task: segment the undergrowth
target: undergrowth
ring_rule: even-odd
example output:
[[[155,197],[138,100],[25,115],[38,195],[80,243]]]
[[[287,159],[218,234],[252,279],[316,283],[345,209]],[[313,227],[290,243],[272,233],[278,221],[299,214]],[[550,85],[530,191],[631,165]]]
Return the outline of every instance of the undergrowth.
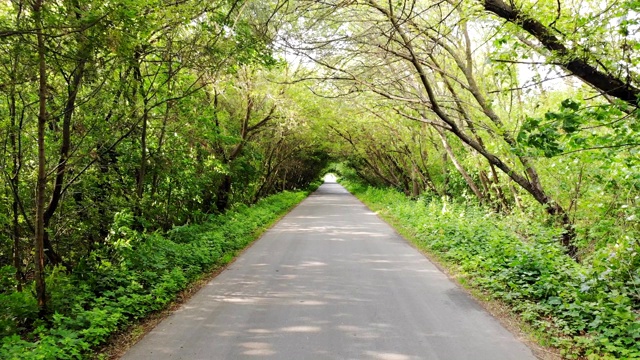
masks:
[[[253,206],[237,206],[223,215],[213,216],[203,224],[177,227],[166,233],[143,234],[132,230],[133,217],[130,212],[118,213],[108,239],[68,275],[59,267],[49,274],[47,280],[52,315],[44,320],[38,317],[38,309],[31,288],[21,292],[12,291],[15,270],[10,267],[0,268],[0,326],[0,359],[78,359],[87,357],[95,349],[106,342],[109,337],[135,320],[162,309],[172,302],[180,291],[212,269],[229,261],[233,255],[253,241],[262,230],[307,196],[307,192],[284,192],[261,200]]]
[[[630,233],[623,237],[609,241],[610,245],[594,251],[579,264],[565,255],[557,240],[561,230],[514,215],[500,215],[482,207],[439,199],[427,199],[412,200],[392,189],[379,189],[346,182],[345,186],[373,209],[408,233],[417,246],[433,254],[465,279],[468,285],[484,292],[506,304],[537,331],[546,334],[554,346],[560,348],[565,358],[610,359],[640,359],[640,262],[638,234]]]

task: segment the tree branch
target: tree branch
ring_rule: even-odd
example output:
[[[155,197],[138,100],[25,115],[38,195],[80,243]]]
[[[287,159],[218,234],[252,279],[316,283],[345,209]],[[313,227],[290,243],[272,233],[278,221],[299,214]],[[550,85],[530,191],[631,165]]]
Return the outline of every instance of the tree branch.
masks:
[[[622,100],[635,107],[639,107],[638,100],[640,97],[640,89],[637,88],[609,74],[603,73],[583,59],[578,58],[574,51],[570,49],[544,25],[542,23],[501,0],[483,0],[482,4],[486,10],[518,26],[532,35],[541,42],[544,47],[558,55],[560,59],[559,65],[571,72],[578,77],[595,88],[607,94]]]

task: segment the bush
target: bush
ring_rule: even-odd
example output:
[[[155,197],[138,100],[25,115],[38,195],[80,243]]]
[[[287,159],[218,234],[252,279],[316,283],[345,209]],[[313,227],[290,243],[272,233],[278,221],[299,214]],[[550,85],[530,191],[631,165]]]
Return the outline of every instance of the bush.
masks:
[[[211,217],[207,223],[177,227],[165,234],[156,233],[144,234],[131,230],[132,216],[126,212],[116,216],[110,235],[105,244],[75,268],[71,275],[56,269],[47,277],[53,315],[45,323],[37,318],[38,307],[30,291],[0,293],[0,333],[3,337],[0,344],[0,359],[80,359],[107,341],[110,336],[133,321],[165,307],[192,282],[218,265],[222,264],[257,237],[258,233],[306,196],[307,192],[284,192],[261,200],[252,207],[240,206],[220,216]],[[12,269],[2,268],[0,281],[11,283]],[[30,323],[33,331],[24,332]]]
[[[439,199],[413,201],[394,190],[373,188],[346,182],[347,187],[374,210],[389,218],[411,237],[418,246],[432,253],[462,275],[470,286],[480,289],[510,306],[535,328],[551,335],[553,344],[561,348],[568,359],[586,356],[590,358],[640,358],[640,262],[638,234],[628,234],[624,239],[608,239],[608,246],[595,251],[580,264],[566,256],[556,240],[561,231],[523,218],[514,219],[519,215],[500,216],[487,209],[465,203],[457,203]]]

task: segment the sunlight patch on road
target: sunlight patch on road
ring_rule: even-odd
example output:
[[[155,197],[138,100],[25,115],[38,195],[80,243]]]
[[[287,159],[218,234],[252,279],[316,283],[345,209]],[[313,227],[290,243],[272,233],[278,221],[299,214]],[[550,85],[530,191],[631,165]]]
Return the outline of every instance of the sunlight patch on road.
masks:
[[[232,331],[228,330],[227,331],[219,332],[218,335],[224,337],[234,337],[239,335],[240,334],[236,331]]]
[[[323,266],[327,266],[327,263],[323,262],[315,261],[305,261],[299,266],[308,267]]]
[[[216,299],[223,302],[236,303],[253,303],[257,302],[258,298],[238,297],[216,297]]]
[[[307,333],[320,332],[322,328],[315,326],[292,326],[288,327],[285,327],[280,329],[281,331],[286,332],[292,332]]]
[[[246,342],[240,344],[243,348],[248,349],[243,352],[244,355],[263,356],[274,355],[276,352],[272,349],[271,344],[262,342]]]
[[[360,339],[375,339],[380,337],[380,334],[376,333],[377,332],[370,331],[370,329],[357,326],[349,325],[340,325],[336,327],[336,329],[345,333],[348,335],[356,337]]]
[[[367,351],[365,354],[370,357],[374,359],[383,360],[410,360],[411,358],[410,356],[402,354],[394,353],[385,353],[379,352]]]
[[[323,301],[311,300],[301,300],[297,303],[300,305],[316,306],[323,305],[327,304],[327,303]]]
[[[300,298],[300,293],[281,292],[283,293],[273,293],[268,296],[240,296],[236,295],[220,296],[209,296],[216,301],[241,305],[247,304],[249,305],[260,304],[295,305],[308,306],[319,306],[326,305],[328,302],[316,300]],[[310,292],[309,296],[317,297],[316,295]]]
[[[342,331],[349,332],[355,332],[364,330],[360,327],[351,325],[340,325],[336,328]]]
[[[290,280],[295,279],[299,276],[297,275],[291,274],[287,274],[285,275],[281,275],[276,277],[277,279],[282,280]]]

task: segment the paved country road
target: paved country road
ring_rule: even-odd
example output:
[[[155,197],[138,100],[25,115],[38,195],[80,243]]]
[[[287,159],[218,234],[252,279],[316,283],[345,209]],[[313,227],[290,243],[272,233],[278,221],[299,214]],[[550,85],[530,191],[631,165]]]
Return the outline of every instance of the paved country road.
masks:
[[[123,359],[370,359],[403,360],[418,359],[486,359],[490,360],[509,359],[523,360],[535,358],[529,350],[423,256],[339,184],[326,183],[269,231],[229,267],[172,315],[163,321],[128,352]]]

